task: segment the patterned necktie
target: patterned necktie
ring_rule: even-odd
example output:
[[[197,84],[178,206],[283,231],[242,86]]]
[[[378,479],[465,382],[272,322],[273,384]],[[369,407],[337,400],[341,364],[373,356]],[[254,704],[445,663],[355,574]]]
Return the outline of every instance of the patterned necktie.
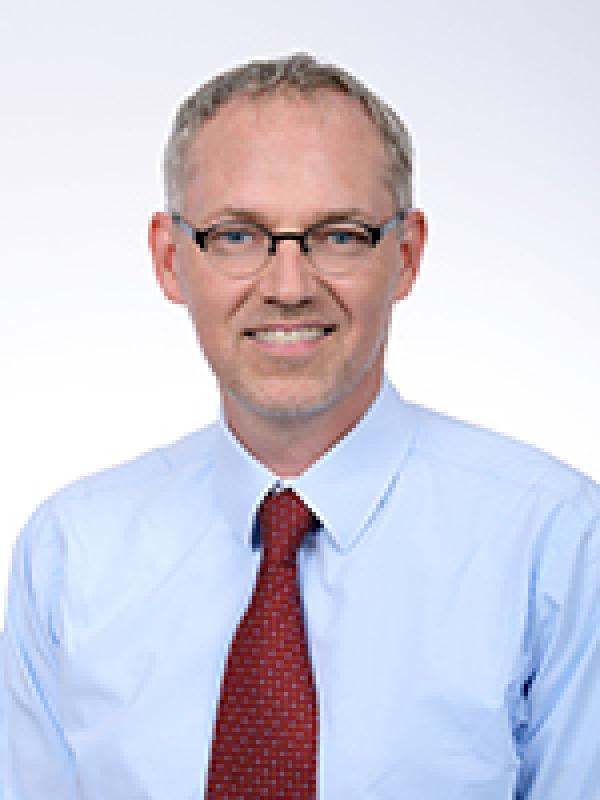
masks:
[[[259,519],[263,553],[252,599],[233,637],[224,674],[212,746],[206,794],[206,800],[316,800],[318,716],[317,696],[305,634],[302,607],[296,572],[296,552],[307,532],[316,529],[318,520],[298,496],[290,489],[266,496],[259,511]]]

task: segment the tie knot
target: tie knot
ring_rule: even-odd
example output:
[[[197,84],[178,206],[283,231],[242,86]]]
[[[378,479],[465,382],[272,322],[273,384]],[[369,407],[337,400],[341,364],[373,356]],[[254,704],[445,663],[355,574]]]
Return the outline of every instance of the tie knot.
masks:
[[[287,565],[295,565],[295,558],[297,550],[306,534],[315,528],[317,519],[313,513],[293,490],[287,489],[275,494],[270,494],[265,497],[258,512],[261,536],[263,542],[264,556],[270,563],[287,563]]]

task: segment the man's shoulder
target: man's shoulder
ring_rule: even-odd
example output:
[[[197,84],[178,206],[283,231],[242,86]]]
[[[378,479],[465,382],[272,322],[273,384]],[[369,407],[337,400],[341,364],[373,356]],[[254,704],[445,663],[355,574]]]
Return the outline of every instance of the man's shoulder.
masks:
[[[55,513],[70,512],[82,506],[91,511],[97,503],[99,507],[106,508],[107,501],[116,509],[121,503],[128,506],[149,500],[169,486],[185,480],[190,475],[199,476],[212,466],[215,438],[218,433],[218,422],[212,422],[197,430],[186,434],[169,444],[153,447],[132,458],[76,479],[61,487],[42,503],[42,507],[51,507]]]
[[[13,552],[11,572],[12,603],[28,603],[43,622],[52,641],[57,642],[62,638],[63,600],[67,587],[75,599],[76,611],[92,618],[94,613],[102,613],[113,594],[107,590],[117,569],[126,575],[125,583],[130,587],[137,579],[137,564],[145,559],[147,563],[168,564],[177,558],[197,532],[194,520],[202,510],[205,498],[203,490],[212,469],[215,436],[219,433],[216,421],[167,445],[153,448],[131,459],[80,478],[67,484],[42,501],[29,518],[17,538]]]
[[[24,580],[27,572],[41,596],[58,590],[67,555],[77,572],[91,582],[90,574],[105,561],[113,563],[115,553],[123,552],[123,546],[132,547],[135,535],[143,537],[143,531],[166,515],[172,520],[177,516],[181,529],[185,528],[185,500],[193,499],[189,506],[202,502],[202,490],[213,463],[214,440],[219,427],[216,421],[167,445],[153,448],[131,459],[79,478],[65,485],[40,502],[25,524],[16,542],[13,558],[13,572]]]
[[[446,413],[416,404],[412,404],[418,422],[415,440],[415,451],[424,459],[442,469],[449,469],[464,476],[471,475],[481,480],[496,481],[523,487],[535,486],[563,495],[579,492],[583,484],[588,484],[592,493],[600,488],[588,476],[544,449],[505,433],[499,432],[480,424],[464,420]]]

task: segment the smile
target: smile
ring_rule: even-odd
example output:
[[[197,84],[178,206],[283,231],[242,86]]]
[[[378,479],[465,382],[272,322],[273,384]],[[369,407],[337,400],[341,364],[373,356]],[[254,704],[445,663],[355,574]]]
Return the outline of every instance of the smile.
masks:
[[[281,329],[253,331],[245,331],[244,336],[263,349],[273,352],[286,353],[304,353],[315,349],[319,344],[336,330],[335,326],[318,328],[304,328],[290,331],[286,331]]]
[[[305,328],[288,331],[280,329],[272,330],[246,331],[245,335],[249,337],[264,341],[277,342],[293,342],[310,340],[329,335],[335,330],[335,326],[330,327],[314,328]]]

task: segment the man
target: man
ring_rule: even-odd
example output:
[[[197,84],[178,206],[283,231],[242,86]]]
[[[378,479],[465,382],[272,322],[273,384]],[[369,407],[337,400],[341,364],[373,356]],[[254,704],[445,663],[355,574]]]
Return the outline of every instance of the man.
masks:
[[[221,419],[178,442],[66,487],[39,507],[19,537],[14,553],[7,616],[6,670],[9,726],[8,798],[116,800],[193,798],[363,800],[593,799],[600,789],[600,489],[584,476],[531,447],[404,401],[384,373],[384,355],[392,308],[409,294],[416,278],[426,236],[425,215],[412,207],[410,140],[397,115],[347,73],[299,54],[285,60],[248,64],[214,79],[185,101],[177,115],[165,158],[167,211],[154,214],[149,235],[156,276],[167,299],[187,307],[202,349],[220,384]]]

